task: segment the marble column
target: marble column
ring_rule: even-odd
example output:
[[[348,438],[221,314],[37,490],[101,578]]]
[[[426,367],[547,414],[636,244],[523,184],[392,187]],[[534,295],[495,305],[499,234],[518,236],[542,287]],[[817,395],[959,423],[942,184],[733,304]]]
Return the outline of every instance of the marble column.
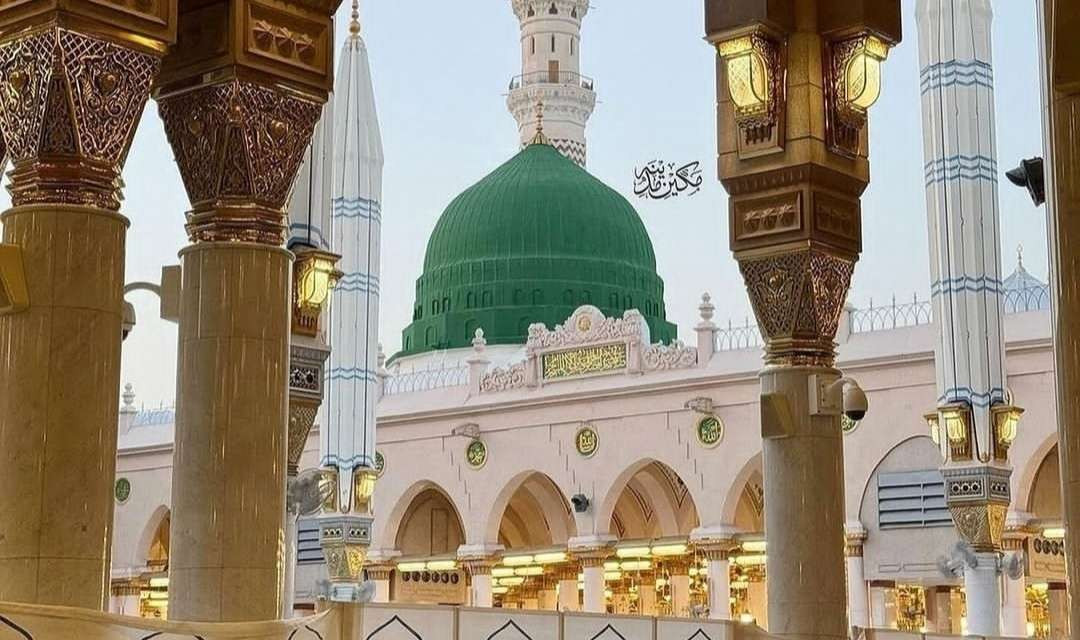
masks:
[[[558,600],[557,607],[559,611],[570,612],[578,611],[581,609],[577,575],[578,575],[578,566],[572,564],[559,567],[558,574]]]
[[[890,582],[875,581],[870,584],[869,593],[869,600],[871,624],[871,628],[886,629],[895,628],[896,620],[895,614],[896,610],[893,591],[895,584]]]
[[[1041,19],[1039,34],[1042,53],[1044,125],[1046,164],[1046,186],[1051,284],[1053,293],[1052,322],[1054,340],[1057,419],[1064,525],[1068,533],[1064,541],[1069,583],[1080,586],[1080,517],[1080,404],[1074,400],[1080,393],[1080,262],[1080,180],[1080,140],[1080,53],[1077,49],[1076,23],[1080,16],[1080,5],[1064,0],[1044,0],[1037,3]],[[1059,617],[1058,629],[1071,618],[1080,621],[1080,597],[1066,598],[1063,592],[1051,595],[1061,607],[1068,607],[1069,615]],[[1079,622],[1071,633],[1074,640],[1080,640]]]
[[[541,580],[538,596],[538,605],[541,610],[552,611],[558,610],[557,588],[558,580],[554,575],[544,575]]]
[[[113,514],[127,219],[119,213],[123,166],[176,18],[168,3],[158,5],[159,31],[145,15],[120,6],[76,2],[56,4],[46,2],[29,14],[21,4],[0,7],[0,28],[7,35],[0,48],[4,64],[0,79],[0,129],[4,133],[0,156],[13,158],[9,186],[12,208],[0,215],[4,243],[20,250],[30,306],[0,319],[0,601],[72,606],[101,611],[108,604]]]
[[[369,565],[365,568],[368,580],[372,581],[375,586],[375,590],[372,598],[372,602],[385,604],[390,602],[390,587],[392,572],[394,568],[390,565]]]
[[[656,578],[654,573],[650,572],[642,575],[639,585],[638,600],[638,611],[639,615],[648,616],[657,616]]]
[[[951,596],[951,589],[945,585],[926,588],[926,605],[928,621],[928,631],[943,634],[952,634],[951,608],[950,604]]]
[[[849,525],[845,527],[845,549],[849,624],[853,627],[870,628],[870,615],[867,585],[865,579],[863,559],[863,549],[867,534],[866,530],[857,522],[855,526]]]
[[[707,569],[709,604],[709,617],[712,619],[731,620],[731,608],[730,563],[727,550],[718,550],[705,553],[708,561]]]
[[[867,110],[846,98],[844,70],[853,67],[854,51],[868,45],[871,31],[880,57],[900,38],[900,5],[896,0],[823,0],[789,3],[708,0],[705,4],[707,39],[719,49],[717,93],[719,174],[728,197],[729,239],[766,344],[760,380],[767,557],[769,633],[809,640],[838,640],[848,635],[843,543],[845,515],[841,419],[843,383],[835,364],[835,337],[861,246],[861,195],[869,181]],[[744,90],[746,81],[730,82],[731,73],[762,78],[764,93],[780,99],[756,99]],[[760,67],[752,73],[747,67],[749,47]]]
[[[470,595],[472,606],[482,608],[491,608],[493,604],[493,586],[491,572],[495,560],[471,560],[464,563],[470,576],[471,584]]]
[[[604,573],[603,563],[607,556],[605,553],[581,557],[584,578],[583,611],[590,613],[606,613],[606,603]]]
[[[1001,635],[1001,602],[998,589],[999,585],[998,557],[996,553],[984,552],[975,552],[976,567],[964,566],[964,582],[967,610],[967,633],[971,635],[994,636]]]
[[[287,508],[285,516],[285,542],[284,576],[282,594],[282,619],[291,619],[294,615],[296,586],[295,582],[298,552],[298,513]]]
[[[321,110],[318,100],[249,81],[233,80],[219,84],[161,90],[157,97],[166,132],[192,202],[187,228],[192,244],[181,251],[182,275],[175,446],[173,466],[169,617],[178,620],[237,621],[273,619],[280,615],[284,575],[289,355],[293,255],[282,246],[286,229],[284,209],[301,159]],[[276,144],[270,144],[261,136],[272,130]]]
[[[1050,640],[1063,640],[1070,637],[1071,628],[1069,616],[1070,612],[1070,600],[1065,583],[1049,583],[1048,596],[1048,611],[1050,622]]]
[[[1001,621],[1001,635],[1020,638],[1027,636],[1026,582],[1025,576],[1021,575],[1017,580],[1003,574],[1002,580]],[[1024,543],[1024,537],[1018,532],[1013,532],[1005,537],[1002,547],[1005,552],[1005,558],[1009,559],[1009,554],[1016,554],[1023,553]]]
[[[671,615],[678,617],[686,617],[690,615],[689,609],[690,601],[690,587],[689,560],[679,560],[668,563],[670,570],[669,578],[671,587],[672,607]]]

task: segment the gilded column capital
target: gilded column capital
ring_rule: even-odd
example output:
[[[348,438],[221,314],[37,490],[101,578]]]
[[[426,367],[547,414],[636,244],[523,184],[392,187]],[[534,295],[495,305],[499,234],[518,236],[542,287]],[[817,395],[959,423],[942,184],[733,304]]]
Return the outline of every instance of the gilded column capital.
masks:
[[[669,573],[674,576],[680,576],[689,575],[689,570],[692,564],[691,558],[681,557],[675,558],[664,558],[664,567],[668,569]]]
[[[491,575],[492,570],[497,563],[497,559],[493,558],[471,558],[460,561],[462,565],[466,569],[471,578],[473,576]]]
[[[592,568],[603,567],[605,561],[613,555],[613,551],[609,548],[575,551],[573,555],[580,563],[582,568]]]
[[[321,105],[315,99],[274,86],[263,85],[249,80],[232,79],[157,97],[164,126],[192,206],[185,225],[191,241],[243,241],[276,245],[284,243],[286,229],[286,205],[303,156],[321,112]]]
[[[694,544],[695,549],[701,552],[708,561],[724,561],[728,560],[731,554],[739,548],[739,542],[733,538],[727,539],[712,539],[704,541],[696,541]]]
[[[555,572],[559,581],[567,581],[572,580],[576,582],[581,567],[571,564],[559,565]]]
[[[160,55],[51,23],[46,26],[14,35],[0,44],[0,118],[6,150],[12,164],[10,189],[13,204],[71,204],[118,210],[121,203],[121,171],[150,90],[151,83],[160,66]],[[7,17],[0,10],[0,26]]]
[[[393,565],[381,564],[376,565],[369,565],[365,567],[367,578],[374,581],[385,581],[390,580],[391,575],[395,568]]]

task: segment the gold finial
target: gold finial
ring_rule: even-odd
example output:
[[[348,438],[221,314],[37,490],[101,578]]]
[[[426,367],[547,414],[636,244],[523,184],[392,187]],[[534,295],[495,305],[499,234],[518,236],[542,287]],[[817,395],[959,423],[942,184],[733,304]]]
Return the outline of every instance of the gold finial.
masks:
[[[351,19],[350,17],[349,31],[352,36],[358,36],[361,29],[359,19],[359,0],[352,0]]]
[[[538,99],[536,107],[536,133],[530,144],[542,144],[546,145],[550,144],[549,140],[543,131],[543,112],[544,106],[542,99]]]

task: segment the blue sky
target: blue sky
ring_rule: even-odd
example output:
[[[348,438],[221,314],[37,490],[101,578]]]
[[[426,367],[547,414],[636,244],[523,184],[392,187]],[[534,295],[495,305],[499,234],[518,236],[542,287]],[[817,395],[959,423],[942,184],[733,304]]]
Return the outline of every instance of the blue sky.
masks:
[[[632,200],[653,238],[660,275],[665,279],[667,311],[685,339],[691,339],[701,293],[709,290],[717,304],[717,321],[742,323],[751,312],[736,265],[727,246],[727,198],[716,177],[715,54],[703,41],[703,0],[596,0],[583,25],[582,72],[595,78],[599,102],[588,127],[589,170]],[[400,331],[410,321],[414,283],[420,272],[428,234],[449,200],[511,156],[517,148],[516,124],[504,105],[507,83],[519,70],[518,25],[507,0],[436,2],[363,0],[363,31],[370,53],[386,154],[383,215],[382,339],[389,354],[400,346]],[[883,95],[871,113],[871,184],[863,198],[864,247],[850,299],[857,306],[928,295],[929,285],[914,0],[903,0],[904,39],[886,62]],[[124,212],[129,218],[127,280],[157,280],[161,265],[174,264],[184,243],[183,213],[189,206],[154,104],[149,104],[127,162]],[[1019,158],[1042,154],[1034,2],[998,0],[995,4],[994,50],[999,168],[1015,167]],[[122,381],[134,384],[139,404],[172,403],[175,394],[176,328],[157,318],[157,299],[141,292],[130,298],[136,305],[140,323],[124,345]],[[1007,275],[1015,264],[1015,247],[1023,243],[1026,268],[1046,280],[1045,211],[1033,207],[1027,195],[1000,177],[1004,269]],[[655,159],[681,163],[700,160],[706,180],[699,194],[660,202],[633,197],[633,169]],[[344,38],[348,1],[339,12],[338,40]]]

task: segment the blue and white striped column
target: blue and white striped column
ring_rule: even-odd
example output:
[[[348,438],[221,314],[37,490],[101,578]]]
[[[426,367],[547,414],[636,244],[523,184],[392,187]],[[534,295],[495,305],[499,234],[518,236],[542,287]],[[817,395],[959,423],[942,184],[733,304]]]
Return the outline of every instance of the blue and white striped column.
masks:
[[[991,477],[1008,479],[1008,464],[995,463],[991,406],[1006,403],[1000,241],[991,36],[992,11],[989,0],[917,0],[926,194],[934,313],[938,332],[936,363],[938,406],[965,404],[971,408],[973,439],[971,460],[955,461],[950,454],[943,469],[948,487],[950,477],[971,477],[969,485],[986,489]],[[976,549],[976,566],[965,565],[965,584],[968,606],[968,633],[989,636],[1001,635],[998,554],[988,549]],[[961,520],[987,516],[996,506],[957,503],[947,499],[962,535],[966,529]]]
[[[332,214],[331,226],[332,250],[342,255],[338,268],[344,273],[333,292],[330,307],[329,329],[332,348],[327,377],[328,388],[321,439],[321,461],[323,466],[336,468],[339,473],[339,506],[346,510],[352,501],[352,469],[374,467],[378,348],[381,205],[383,154],[367,52],[358,24],[354,21],[342,52],[334,95]]]

